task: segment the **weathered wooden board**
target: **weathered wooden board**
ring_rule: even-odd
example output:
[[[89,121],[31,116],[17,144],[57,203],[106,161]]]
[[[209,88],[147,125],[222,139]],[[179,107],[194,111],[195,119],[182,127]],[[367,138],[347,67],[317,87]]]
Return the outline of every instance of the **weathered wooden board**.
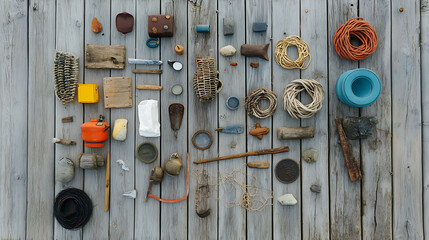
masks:
[[[244,109],[245,89],[246,80],[245,75],[246,63],[245,58],[240,55],[239,50],[240,46],[245,42],[245,1],[221,0],[218,3],[219,14],[218,15],[218,30],[219,48],[228,45],[234,46],[237,50],[236,55],[231,57],[224,57],[218,53],[219,65],[219,78],[225,86],[219,94],[219,106],[218,127],[223,127],[234,124],[242,124],[245,126],[246,118],[246,114]],[[219,239],[246,239],[246,210],[240,207],[227,208],[227,203],[233,201],[239,201],[241,197],[240,192],[223,194],[219,201],[219,221],[218,225],[219,231]],[[246,144],[247,128],[244,127],[245,131],[243,134],[231,134],[219,133],[219,156],[222,156],[246,152]],[[233,170],[243,168],[246,158],[228,160],[219,162],[219,174],[225,174]],[[235,25],[233,36],[223,36],[223,19],[228,17],[233,18]],[[235,96],[239,98],[240,102],[240,107],[234,111],[229,110],[226,106],[226,100],[231,96]],[[239,181],[244,184],[246,180],[245,176],[237,176]],[[230,66],[232,62],[236,62],[238,66]]]
[[[392,21],[392,41],[391,45],[392,63],[392,152],[393,178],[393,234],[396,239],[423,239],[422,168],[421,102],[420,55],[420,6],[419,1],[393,0],[391,5]],[[398,10],[403,7],[403,12]]]
[[[253,57],[244,57],[246,62],[246,95],[258,88],[272,89],[271,78],[272,74],[271,69],[272,64],[271,55],[272,43],[270,43],[271,35],[271,27],[266,32],[258,33],[253,33],[252,28],[253,22],[266,22],[270,27],[271,25],[271,0],[266,0],[262,1],[256,0],[246,0],[246,24],[246,44],[262,45],[270,42],[269,53],[270,61],[265,60]],[[247,237],[251,239],[271,239],[273,236],[272,226],[273,228],[273,213],[272,208],[268,205],[260,211],[247,212]],[[264,136],[263,140],[260,140],[256,137],[247,135],[247,150],[251,151],[270,148],[274,145],[272,139],[273,134],[272,127],[273,117],[263,119],[259,119],[247,116],[247,132],[255,127],[256,123],[260,123],[261,127],[268,127],[271,129],[270,133]],[[272,193],[270,191],[273,185],[273,180],[271,171],[266,171],[258,169],[248,168],[246,173],[251,176],[247,176],[247,184],[251,184],[252,177],[256,177],[255,183],[259,186],[262,196],[268,196]],[[265,161],[272,162],[272,156],[268,155],[258,156],[247,157],[247,162],[254,161]],[[259,62],[259,68],[253,68],[249,66],[250,62]],[[264,227],[261,229],[261,222],[264,222]],[[270,199],[269,203],[273,203]]]
[[[133,106],[132,81],[132,77],[107,77],[103,79],[104,97],[104,104],[105,108],[130,108]]]
[[[323,143],[328,143],[328,102],[330,98],[328,86],[328,58],[327,54],[328,32],[327,26],[323,25],[316,27],[319,23],[327,21],[327,1],[321,1],[301,0],[301,38],[309,44],[311,48],[311,62],[309,66],[306,70],[301,71],[301,79],[314,79],[322,84],[325,92],[325,97],[322,108],[317,114],[310,118],[301,120],[301,126],[314,126],[315,130],[315,134],[314,138],[303,140],[301,144],[301,153],[306,150],[312,148],[318,150],[318,158],[317,162],[311,164],[301,160],[302,198],[302,235],[303,239],[329,239],[329,162],[328,147]],[[321,186],[321,193],[316,193],[309,190],[313,184]],[[301,102],[308,103],[312,100],[307,94],[301,94]]]
[[[27,123],[27,104],[28,98],[27,94],[28,54],[27,47],[28,41],[27,34],[28,16],[27,11],[28,5],[27,1],[14,2],[10,1],[2,1],[0,4],[0,12],[1,16],[8,16],[1,19],[2,31],[0,38],[1,45],[0,52],[0,63],[1,61],[0,80],[1,84],[0,91],[0,124],[3,130],[0,139],[0,183],[0,217],[2,224],[0,224],[0,239],[25,239],[26,235],[26,220],[27,180]]]
[[[425,239],[429,239],[429,94],[422,94],[422,115],[423,139],[422,143],[423,163],[423,196],[424,218],[423,222],[425,237]],[[421,66],[428,66],[429,64],[429,1],[426,0],[421,2]],[[422,93],[426,93],[429,92],[429,69],[426,67],[421,67],[422,89]]]
[[[334,119],[337,117],[355,116],[359,116],[359,109],[350,107],[340,102],[336,96],[335,85],[338,78],[345,71],[357,68],[359,63],[340,58],[335,50],[334,43],[334,36],[337,29],[349,19],[357,16],[358,5],[358,1],[354,0],[343,1],[341,0],[328,0],[328,54],[329,64],[328,73],[329,79],[328,81],[329,91],[327,91],[331,97],[329,100],[329,145],[330,197],[331,239],[361,239],[362,232],[361,219],[361,185],[360,181],[354,182],[350,181],[339,139]],[[353,154],[357,162],[360,163],[360,146],[359,141],[350,141],[353,148]]]
[[[369,138],[361,141],[362,173],[363,173],[362,186],[362,227],[363,239],[392,239],[392,196],[391,156],[391,66],[390,62],[384,60],[391,58],[391,22],[390,1],[386,0],[373,1],[359,1],[359,14],[374,27],[377,33],[378,39],[377,50],[368,58],[360,62],[360,67],[370,69],[378,74],[382,84],[382,91],[378,100],[370,106],[361,109],[361,116],[376,116],[378,120],[376,127],[376,132]]]
[[[161,204],[154,199],[149,199],[146,203],[145,196],[149,182],[150,173],[154,166],[161,166],[160,160],[164,154],[160,144],[160,138],[147,138],[140,136],[138,130],[139,126],[139,115],[136,111],[135,120],[135,135],[129,137],[135,137],[135,147],[144,142],[151,142],[157,146],[159,152],[158,159],[154,162],[150,164],[146,164],[135,158],[135,186],[139,195],[135,201],[134,238],[160,239],[161,227],[159,223],[162,222],[161,216]],[[135,19],[137,28],[135,29],[136,39],[136,58],[151,59],[160,59],[160,48],[148,48],[145,43],[148,38],[147,28],[148,14],[157,14],[161,11],[159,1],[154,1],[146,0],[144,1],[137,1]],[[135,97],[136,108],[141,101],[151,99],[160,100],[160,93],[156,91],[144,91],[136,90]],[[151,84],[160,85],[159,75],[134,75],[136,80],[136,84]],[[152,194],[160,197],[160,184],[152,186]],[[149,65],[142,65],[146,68],[158,69],[159,66]],[[165,121],[161,116],[160,120],[162,125]],[[132,65],[129,67],[134,68],[139,66]],[[162,126],[161,131],[164,132],[164,127]],[[161,67],[168,67],[166,64]],[[161,108],[161,110],[168,111],[166,110]],[[160,102],[157,103],[161,106]]]
[[[71,0],[62,0],[57,2],[56,27],[56,49],[60,51],[70,52],[77,56],[83,56],[84,50],[82,44],[84,40],[84,0],[77,1]],[[83,105],[76,100],[64,105],[57,99],[55,101],[55,137],[70,139],[78,143],[73,146],[55,144],[55,163],[63,157],[67,157],[76,162],[78,156],[83,150],[80,128],[81,122],[83,118]],[[61,191],[68,188],[73,187],[83,189],[83,170],[75,167],[75,176],[73,180],[65,184],[60,182],[55,181],[55,196]],[[82,230],[72,231],[65,229],[55,219],[54,230],[54,239],[81,239],[82,235]],[[61,118],[72,115],[77,120],[68,124],[61,123]],[[83,59],[79,58],[79,82],[82,82],[83,74]],[[74,12],[69,10],[74,8]]]
[[[202,103],[197,98],[193,88],[192,79],[196,70],[196,60],[198,56],[205,57],[209,56],[214,58],[217,63],[217,16],[215,13],[217,9],[217,1],[206,1],[198,0],[194,1],[188,1],[188,31],[188,74],[187,78],[188,86],[188,106],[188,149],[192,161],[218,156],[218,136],[214,134],[214,130],[217,126],[218,112],[217,107],[218,97],[210,103]],[[210,216],[205,218],[201,218],[196,215],[193,210],[195,206],[195,192],[197,184],[195,178],[190,178],[190,193],[188,201],[188,208],[190,211],[188,215],[188,239],[218,239],[217,225],[218,219],[218,211],[217,192],[212,192],[208,205],[211,210]],[[191,139],[195,132],[201,130],[205,130],[211,132],[213,137],[213,143],[210,149],[202,151],[195,148],[191,143]],[[202,166],[197,166],[191,163],[191,171],[196,168],[207,170],[208,175],[214,177],[211,179],[216,179],[218,175],[218,163],[209,163]],[[209,24],[211,29],[210,33],[196,33],[195,26],[200,24]]]
[[[102,45],[86,44],[85,61],[85,67],[91,69],[125,69],[125,60],[126,62],[125,54],[126,50],[124,45]]]
[[[52,67],[55,50],[55,22],[56,8],[55,1],[37,1],[30,4],[29,9],[28,40],[29,58],[28,62],[34,64],[29,64],[28,97],[28,160],[27,169],[28,173],[27,196],[27,232],[26,236],[36,239],[52,239],[54,236],[54,220],[53,216],[54,192],[54,163],[55,159],[54,150],[54,144],[51,143],[51,139],[55,134],[55,100],[52,73]]]
[[[94,205],[92,213],[91,219],[83,229],[83,239],[108,239],[109,235],[109,212],[104,211],[105,166],[97,170],[84,170],[84,190],[90,197]],[[110,45],[110,2],[102,0],[85,0],[85,44]],[[101,96],[98,104],[84,104],[84,123],[93,119],[98,119],[100,114],[105,117],[105,122],[110,123],[110,109],[104,108],[104,100]],[[98,84],[99,88],[99,94],[104,92],[103,83],[103,77],[110,77],[110,70],[100,69],[88,69],[84,69],[84,82],[91,84]],[[105,157],[110,150],[110,138],[105,142],[105,146],[101,148],[94,148],[84,147],[84,153],[95,153]],[[96,17],[103,27],[103,31],[98,34],[93,33],[91,29],[93,17]],[[111,168],[117,167],[116,162],[111,160]],[[84,59],[80,60],[83,64]]]
[[[110,214],[110,239],[134,239],[135,200],[123,197],[122,194],[135,188],[135,166],[136,162],[135,157],[135,135],[138,128],[136,124],[136,108],[121,108],[119,109],[111,109],[111,123],[120,118],[124,118],[128,120],[128,127],[127,132],[129,133],[126,140],[121,142],[113,140],[111,142],[111,181]],[[127,12],[136,17],[135,0],[116,1],[116,0],[111,2],[111,15],[110,22],[111,26],[110,30],[111,42],[112,45],[124,45],[126,48],[126,56],[133,58],[135,57],[135,41],[136,29],[127,34],[123,34],[117,31],[115,24],[116,14],[123,12]],[[111,70],[111,77],[129,76],[133,76],[131,65],[127,64],[124,70]],[[130,170],[129,172],[125,172],[115,163],[119,158],[126,163]],[[132,79],[132,90],[135,86],[135,79]],[[142,197],[143,190],[137,197]],[[132,101],[133,103],[135,100],[134,94]]]

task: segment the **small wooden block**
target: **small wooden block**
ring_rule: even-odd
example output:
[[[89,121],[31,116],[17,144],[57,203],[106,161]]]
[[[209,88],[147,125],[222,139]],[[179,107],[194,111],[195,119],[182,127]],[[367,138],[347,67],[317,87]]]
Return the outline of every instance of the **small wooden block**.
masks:
[[[100,45],[86,44],[85,63],[85,67],[89,69],[125,69],[125,46],[119,45],[121,46]]]
[[[162,69],[133,69],[132,72],[138,74],[162,74]]]
[[[73,116],[68,116],[70,117],[66,117],[62,118],[62,123],[66,123],[73,122]]]
[[[103,79],[104,91],[104,102],[105,108],[128,108],[132,107],[132,84],[131,77],[107,77]]]

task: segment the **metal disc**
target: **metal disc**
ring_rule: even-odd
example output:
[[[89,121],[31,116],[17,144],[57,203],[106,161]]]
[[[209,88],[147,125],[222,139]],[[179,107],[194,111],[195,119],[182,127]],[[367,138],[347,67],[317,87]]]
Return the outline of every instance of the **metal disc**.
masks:
[[[276,177],[280,182],[285,183],[291,183],[295,181],[299,176],[300,169],[298,163],[293,160],[289,159],[284,159],[277,163],[277,164],[275,168],[275,173]]]

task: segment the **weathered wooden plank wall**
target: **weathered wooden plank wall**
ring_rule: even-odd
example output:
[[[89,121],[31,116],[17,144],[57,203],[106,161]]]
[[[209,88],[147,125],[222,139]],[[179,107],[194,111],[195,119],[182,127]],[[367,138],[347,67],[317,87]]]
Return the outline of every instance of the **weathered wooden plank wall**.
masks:
[[[426,66],[429,60],[429,1],[383,0],[330,0],[318,1],[300,0],[286,1],[282,0],[154,1],[127,0],[123,1],[82,0],[32,1],[0,1],[2,21],[0,75],[0,125],[4,130],[0,139],[0,231],[0,239],[285,239],[416,239],[429,238],[429,144],[428,135],[429,75]],[[287,145],[291,152],[272,156],[252,157],[199,165],[190,164],[191,170],[206,169],[214,182],[218,175],[240,168],[248,161],[269,161],[271,170],[247,169],[247,173],[256,176],[261,188],[274,190],[273,204],[258,212],[247,212],[239,207],[227,208],[228,203],[241,198],[239,193],[227,193],[212,187],[207,207],[212,210],[208,218],[199,218],[195,213],[196,179],[191,177],[191,188],[189,200],[176,204],[162,204],[152,199],[144,201],[150,170],[155,166],[162,166],[172,153],[177,152],[182,156],[184,167],[179,177],[166,176],[162,185],[154,186],[152,193],[167,199],[181,198],[186,192],[186,152],[190,151],[191,161],[212,157]],[[73,52],[80,60],[79,83],[97,83],[100,89],[99,104],[82,104],[75,102],[63,105],[55,98],[52,83],[52,66],[55,50]],[[164,60],[163,75],[132,74],[131,70],[140,66],[127,65],[125,70],[101,70],[83,69],[85,44],[126,45],[128,57]],[[353,62],[339,58],[333,44],[334,33],[346,20],[356,16],[364,17],[376,29],[379,38],[377,51],[364,61]],[[291,35],[300,35],[311,46],[312,62],[307,70],[284,70],[271,58],[269,62],[256,58],[244,58],[239,53],[240,44],[270,44],[270,57],[274,53],[276,41]],[[383,86],[382,94],[375,104],[361,109],[349,108],[336,98],[335,81],[345,71],[359,67],[371,69],[379,75]],[[347,116],[376,116],[378,121],[376,133],[369,139],[351,142],[355,156],[362,166],[363,182],[350,182],[333,118]],[[285,85],[297,78],[314,78],[324,86],[326,95],[323,108],[315,117],[303,120],[292,119],[283,109],[282,96]],[[82,188],[92,199],[94,206],[92,218],[85,227],[77,231],[64,230],[53,217],[53,205],[56,194],[68,187]],[[55,163],[64,156],[75,160],[81,152],[96,153],[106,156],[108,151],[112,152],[111,167],[111,212],[104,212],[105,169],[93,170],[76,169],[75,179],[67,184],[55,182]],[[97,118],[101,113],[112,126],[117,118],[128,118],[128,137],[125,142],[107,141],[105,148],[95,149],[84,147],[79,129],[82,122]],[[216,100],[209,104],[200,103],[194,93],[192,82],[198,55],[215,57],[224,87]],[[133,109],[104,109],[102,79],[109,76],[131,76],[133,80]],[[262,120],[246,117],[243,107],[245,95],[259,87],[271,88],[278,96],[278,108],[273,118]],[[146,99],[158,99],[160,104],[161,138],[144,138],[139,135],[138,103]],[[159,48],[151,49],[145,45],[147,38],[147,14],[174,14],[176,24],[174,37],[161,39]],[[276,163],[285,158],[291,158],[299,163],[302,175],[295,183],[285,185],[276,179],[273,172]],[[275,131],[278,126],[316,126],[316,138],[298,141],[278,141]],[[136,146],[145,141],[154,142],[159,148],[159,160],[146,166],[135,157]],[[176,140],[170,127],[168,106],[175,102],[185,104],[185,116]],[[115,29],[115,16],[124,10],[135,16],[134,32],[124,35]],[[201,151],[192,147],[191,138],[195,132],[203,129],[212,132],[214,142],[209,150]],[[247,133],[239,135],[216,133],[214,128],[243,123]],[[248,134],[257,121],[272,130],[262,141]],[[275,199],[285,193],[293,193],[299,203],[292,207],[281,206]],[[315,147],[319,153],[318,162],[310,164],[301,159],[302,151]],[[234,36],[223,36],[223,21],[224,17],[232,17],[236,23]],[[225,102],[229,96],[238,96],[243,104],[236,112],[226,109]],[[234,57],[222,57],[217,50],[225,45],[233,45],[238,51]],[[155,84],[165,86],[163,91],[134,90],[135,84]],[[69,138],[78,142],[76,146],[53,145],[51,137]],[[255,21],[268,23],[268,32],[254,33],[251,26]],[[99,34],[93,34],[90,21],[96,16],[105,29]],[[167,65],[167,60],[180,60],[185,68],[178,73]],[[196,24],[211,24],[209,34],[195,33]],[[181,96],[172,95],[170,89],[179,82],[185,90]],[[124,198],[121,194],[135,188],[139,192],[136,200]],[[176,44],[185,46],[185,54],[179,57],[173,49]],[[117,163],[118,158],[124,160],[131,171],[123,172]],[[322,192],[317,194],[308,190],[312,184],[322,185]],[[61,118],[73,115],[74,123],[61,123]],[[253,61],[261,63],[256,70],[248,65]],[[251,177],[236,179],[242,183],[250,183]],[[290,57],[297,57],[295,50],[290,49]],[[229,66],[230,62],[238,62],[238,67]],[[301,98],[304,102],[310,99],[304,94]]]

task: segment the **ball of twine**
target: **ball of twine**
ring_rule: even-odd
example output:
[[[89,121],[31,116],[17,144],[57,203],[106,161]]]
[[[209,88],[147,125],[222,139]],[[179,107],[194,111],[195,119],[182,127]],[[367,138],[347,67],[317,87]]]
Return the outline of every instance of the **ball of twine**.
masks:
[[[376,50],[378,38],[375,29],[366,21],[362,18],[357,17],[350,19],[343,25],[338,28],[335,35],[334,40],[335,47],[336,51],[340,57],[351,60],[357,61],[366,59],[370,55]],[[356,38],[362,43],[358,46],[354,46],[350,41],[351,36],[352,37]]]
[[[323,87],[320,83],[315,80],[311,79],[298,79],[292,81],[285,87],[283,96],[284,102],[284,110],[288,112],[293,118],[308,118],[312,116],[322,108],[322,104],[324,99],[324,92]],[[312,102],[306,105],[302,103],[297,99],[297,95],[304,90],[311,96]]]
[[[307,68],[311,61],[310,49],[307,43],[298,36],[290,36],[280,40],[276,44],[275,55],[275,59],[278,64],[284,68],[289,69],[299,68],[303,70]],[[298,57],[295,61],[291,60],[287,54],[287,48],[290,46],[296,46],[298,53]],[[305,63],[308,57],[307,65]]]
[[[276,110],[277,106],[277,95],[273,92],[270,90],[263,88],[259,88],[249,93],[245,100],[245,108],[249,116],[253,116],[257,118],[263,119],[272,116]],[[261,109],[259,105],[259,104],[261,100],[268,100],[269,102],[269,106],[265,109]]]

